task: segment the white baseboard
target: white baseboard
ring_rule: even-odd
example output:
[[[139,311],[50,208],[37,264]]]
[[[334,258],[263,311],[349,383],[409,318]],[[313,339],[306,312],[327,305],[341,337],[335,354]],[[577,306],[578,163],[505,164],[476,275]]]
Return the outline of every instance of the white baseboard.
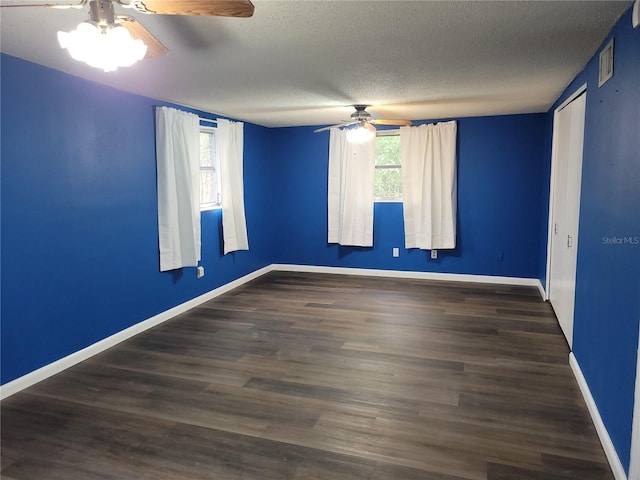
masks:
[[[322,273],[368,276],[400,278],[466,282],[492,284],[498,284],[520,286],[536,286],[544,299],[544,290],[539,279],[531,278],[511,277],[482,275],[429,272],[390,270],[355,268],[284,264],[272,264],[272,270],[279,271]]]
[[[272,266],[267,266],[217,288],[145,320],[71,354],[5,384],[0,387],[0,399],[4,399],[20,391],[81,362],[142,332],[160,324],[203,303],[242,285],[270,271]]]
[[[271,271],[283,271],[340,274],[385,277],[468,282],[526,286],[536,286],[542,293],[544,291],[539,279],[478,275],[371,269],[280,264],[273,264],[262,268],[204,294],[138,323],[91,345],[29,373],[12,381],[0,386],[0,399],[6,398],[20,391],[85,360],[140,333],[164,322],[173,317],[244,284]]]
[[[569,354],[569,363],[576,379],[587,406],[607,458],[613,473],[616,480],[627,480],[626,474],[613,444],[606,428],[599,413],[597,406],[591,394],[589,387],[573,352]]]

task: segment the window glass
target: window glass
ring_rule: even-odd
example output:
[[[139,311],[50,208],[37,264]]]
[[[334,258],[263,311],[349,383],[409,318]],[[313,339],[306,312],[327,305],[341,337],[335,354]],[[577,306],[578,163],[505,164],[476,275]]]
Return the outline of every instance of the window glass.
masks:
[[[200,137],[200,207],[201,211],[221,207],[221,201],[220,182],[219,169],[219,157],[215,137],[215,129],[211,128],[201,128]]]
[[[400,137],[397,131],[384,131],[378,131],[376,139],[376,157],[375,176],[374,193],[376,201],[402,201],[402,185],[400,155]]]

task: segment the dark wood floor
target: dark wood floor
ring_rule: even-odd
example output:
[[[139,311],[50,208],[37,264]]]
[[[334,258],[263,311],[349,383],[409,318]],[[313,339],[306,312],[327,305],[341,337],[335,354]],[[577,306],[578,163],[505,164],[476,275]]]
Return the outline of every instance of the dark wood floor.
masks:
[[[198,479],[249,480],[290,479],[448,480],[613,479],[594,428],[568,364],[568,349],[549,305],[541,301],[536,288],[293,273],[270,273],[11,397],[2,402],[2,479]]]

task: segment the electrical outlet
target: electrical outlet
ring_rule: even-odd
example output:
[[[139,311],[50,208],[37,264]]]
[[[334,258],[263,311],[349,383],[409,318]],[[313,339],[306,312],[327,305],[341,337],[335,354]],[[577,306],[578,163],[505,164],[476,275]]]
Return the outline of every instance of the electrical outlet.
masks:
[[[433,249],[432,249],[430,254],[430,258],[433,259],[437,259],[438,257],[437,250]]]
[[[197,269],[197,278],[199,279],[203,277],[204,277],[204,267],[202,266],[198,266]]]
[[[395,258],[399,257],[399,248],[395,247],[394,247],[392,251],[393,258],[394,256]]]

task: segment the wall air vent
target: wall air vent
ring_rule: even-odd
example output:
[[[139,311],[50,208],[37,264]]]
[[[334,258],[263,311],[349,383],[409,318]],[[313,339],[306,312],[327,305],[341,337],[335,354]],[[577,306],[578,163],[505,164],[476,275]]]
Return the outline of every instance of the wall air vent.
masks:
[[[613,76],[613,53],[614,41],[612,38],[609,42],[601,52],[599,59],[599,76],[598,87],[600,87],[608,80]]]

